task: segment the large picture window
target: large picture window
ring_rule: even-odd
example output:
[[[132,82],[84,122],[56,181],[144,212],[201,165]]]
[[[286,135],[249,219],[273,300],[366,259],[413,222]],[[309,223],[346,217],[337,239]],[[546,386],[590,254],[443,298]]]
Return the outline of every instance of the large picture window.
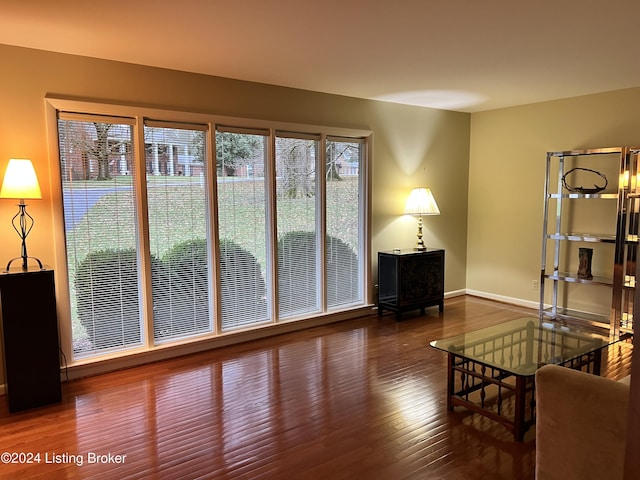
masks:
[[[328,129],[241,120],[235,125],[227,119],[183,113],[171,119],[171,113],[123,108],[101,112],[98,104],[81,113],[75,108],[56,108],[56,166],[60,180],[64,254],[61,258],[68,296],[61,322],[71,362],[126,355],[129,350],[150,351],[161,345],[214,339],[219,336],[343,311],[347,314],[366,308],[367,243],[365,239],[367,135],[335,135]]]

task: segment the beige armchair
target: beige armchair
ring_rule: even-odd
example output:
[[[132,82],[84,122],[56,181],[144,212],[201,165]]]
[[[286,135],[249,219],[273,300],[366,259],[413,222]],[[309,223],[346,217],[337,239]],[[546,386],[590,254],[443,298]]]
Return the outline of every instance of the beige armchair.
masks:
[[[629,384],[619,382],[563,367],[548,364],[537,371],[536,376],[536,480],[602,480],[623,480],[629,392]]]

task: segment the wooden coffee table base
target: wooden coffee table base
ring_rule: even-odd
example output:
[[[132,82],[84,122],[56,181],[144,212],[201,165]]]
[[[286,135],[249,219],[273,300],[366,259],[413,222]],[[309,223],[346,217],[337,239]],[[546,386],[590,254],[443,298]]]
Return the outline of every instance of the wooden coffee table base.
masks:
[[[535,388],[534,375],[518,375],[448,352],[448,383],[447,408],[452,411],[456,406],[461,406],[500,423],[512,432],[516,441],[522,441],[526,432],[535,422]],[[601,363],[601,348],[580,356],[562,365],[567,367],[585,371],[599,375]]]

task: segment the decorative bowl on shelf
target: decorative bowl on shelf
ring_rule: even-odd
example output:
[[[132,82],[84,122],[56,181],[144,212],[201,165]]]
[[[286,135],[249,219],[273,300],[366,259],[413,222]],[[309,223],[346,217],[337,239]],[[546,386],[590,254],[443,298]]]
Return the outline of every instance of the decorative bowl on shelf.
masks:
[[[562,177],[562,183],[565,189],[573,193],[589,194],[593,194],[598,193],[604,190],[608,186],[608,181],[605,175],[595,170],[584,168],[577,167],[571,169],[565,173]],[[604,179],[604,185],[600,186],[594,183],[593,188],[586,188],[582,186],[573,186],[568,183],[567,178],[568,176],[577,171],[584,171],[589,172],[598,176]]]

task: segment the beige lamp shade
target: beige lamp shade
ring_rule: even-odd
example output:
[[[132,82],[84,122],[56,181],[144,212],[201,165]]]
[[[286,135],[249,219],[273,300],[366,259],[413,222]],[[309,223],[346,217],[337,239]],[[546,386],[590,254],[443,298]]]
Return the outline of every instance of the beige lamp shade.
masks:
[[[439,215],[440,213],[439,209],[430,188],[419,187],[412,190],[406,203],[405,214],[418,215]]]
[[[13,199],[41,199],[42,196],[37,177],[33,166],[31,160],[25,159],[10,159],[5,173],[2,185],[0,189],[0,198]]]

